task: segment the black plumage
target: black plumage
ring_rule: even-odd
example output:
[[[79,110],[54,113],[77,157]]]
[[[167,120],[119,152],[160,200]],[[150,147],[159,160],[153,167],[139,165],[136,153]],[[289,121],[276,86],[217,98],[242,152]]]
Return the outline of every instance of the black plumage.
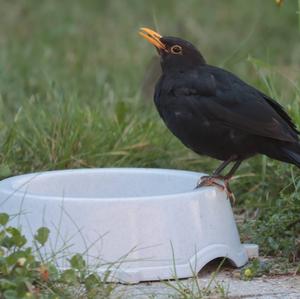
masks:
[[[212,176],[205,178],[199,185],[217,184],[214,178],[223,178],[227,183],[242,161],[257,154],[264,154],[271,158],[300,166],[300,146],[296,127],[281,105],[260,91],[249,85],[230,72],[214,66],[208,65],[202,55],[190,42],[174,37],[163,37],[150,29],[142,28],[142,35],[155,45],[161,58],[162,74],[156,86],[154,99],[158,112],[171,132],[185,145],[196,153],[224,161]],[[221,177],[220,172],[231,162],[235,162],[234,168],[226,175]]]

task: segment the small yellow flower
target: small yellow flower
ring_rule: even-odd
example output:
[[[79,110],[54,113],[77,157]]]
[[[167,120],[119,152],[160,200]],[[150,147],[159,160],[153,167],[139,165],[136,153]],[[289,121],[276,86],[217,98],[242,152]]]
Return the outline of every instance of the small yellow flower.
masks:
[[[26,258],[24,257],[22,257],[18,259],[17,262],[17,266],[22,267],[23,267],[26,262]]]
[[[251,270],[252,269],[247,268],[244,272],[245,277],[249,278],[253,276],[253,274]]]

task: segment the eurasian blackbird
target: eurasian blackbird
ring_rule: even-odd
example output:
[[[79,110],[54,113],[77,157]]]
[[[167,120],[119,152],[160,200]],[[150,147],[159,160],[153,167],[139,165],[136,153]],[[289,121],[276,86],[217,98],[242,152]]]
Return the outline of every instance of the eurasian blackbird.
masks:
[[[220,68],[207,64],[201,53],[189,42],[177,37],[163,36],[148,28],[141,28],[140,34],[156,47],[161,59],[162,74],[155,87],[154,101],[160,116],[173,134],[180,139],[183,144],[198,154],[208,156],[223,161],[221,165],[210,176],[202,177],[198,183],[198,187],[203,186],[216,185],[222,188],[219,179],[224,180],[226,192],[231,195],[228,182],[240,165],[242,161],[257,154],[263,154],[271,158],[300,166],[300,146],[298,138],[299,131],[281,105],[262,92],[249,85],[230,72]],[[235,164],[225,176],[220,174],[231,161]]]

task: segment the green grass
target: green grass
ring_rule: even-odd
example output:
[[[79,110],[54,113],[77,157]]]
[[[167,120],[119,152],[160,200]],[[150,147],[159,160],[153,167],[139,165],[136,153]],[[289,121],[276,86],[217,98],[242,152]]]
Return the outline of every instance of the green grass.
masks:
[[[220,1],[202,0],[145,2],[136,0],[118,1],[93,0],[87,1],[46,1],[24,0],[20,1],[1,1],[0,52],[0,172],[1,178],[27,172],[54,169],[89,167],[111,167],[120,166],[176,168],[210,172],[219,163],[204,157],[199,157],[183,147],[167,130],[160,119],[151,101],[154,83],[158,75],[155,71],[149,71],[155,51],[137,35],[139,26],[147,26],[159,29],[162,34],[178,35],[191,41],[199,47],[210,63],[227,68],[281,102],[292,116],[295,122],[300,126],[300,77],[299,73],[300,55],[298,1],[286,1],[278,8],[273,1],[244,1],[236,0]],[[299,263],[300,253],[300,189],[299,170],[292,166],[260,157],[244,162],[232,184],[237,199],[236,212],[241,220],[239,225],[243,240],[258,243],[262,249],[261,254],[283,257],[294,263]]]
[[[89,267],[84,256],[80,254],[68,255],[68,266],[63,270],[58,269],[57,264],[55,259],[47,257],[42,254],[50,233],[49,229],[45,227],[41,227],[35,232],[32,246],[28,241],[19,228],[9,226],[9,216],[4,213],[0,213],[0,297],[7,299],[35,298],[44,299],[75,298],[110,298],[115,289],[116,284],[107,282],[110,266],[107,265],[108,271],[101,277]],[[66,248],[62,248],[60,252],[55,254],[61,255]]]

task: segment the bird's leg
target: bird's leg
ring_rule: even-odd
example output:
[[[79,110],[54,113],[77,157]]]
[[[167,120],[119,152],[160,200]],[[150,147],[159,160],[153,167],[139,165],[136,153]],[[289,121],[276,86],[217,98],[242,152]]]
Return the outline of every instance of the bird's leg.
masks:
[[[231,169],[223,178],[225,186],[225,190],[229,199],[234,203],[235,201],[235,197],[229,185],[229,182],[232,177],[239,167],[242,162],[241,160],[237,160],[236,162]]]
[[[224,176],[223,177],[224,180],[228,180],[232,178],[232,177],[239,167],[241,165],[242,161],[243,160],[237,160],[229,172]]]
[[[202,176],[196,187],[197,188],[204,186],[215,186],[223,191],[225,191],[227,195],[230,200],[235,201],[235,198],[233,193],[230,188],[229,183],[229,181],[232,177],[240,165],[242,161],[241,160],[237,160],[236,162],[230,170],[224,177],[220,174],[229,163],[236,159],[236,157],[231,157],[231,158],[225,161],[215,170],[211,176]],[[224,185],[217,181],[220,180],[224,181]]]
[[[202,176],[198,182],[196,188],[200,187],[202,186],[200,186],[202,182],[208,179],[213,179],[211,178],[219,179],[223,180],[223,178],[220,174],[230,163],[236,159],[236,158],[234,155],[227,160],[221,163],[218,168],[214,171],[212,175],[208,176]]]

